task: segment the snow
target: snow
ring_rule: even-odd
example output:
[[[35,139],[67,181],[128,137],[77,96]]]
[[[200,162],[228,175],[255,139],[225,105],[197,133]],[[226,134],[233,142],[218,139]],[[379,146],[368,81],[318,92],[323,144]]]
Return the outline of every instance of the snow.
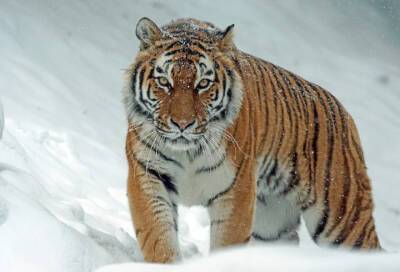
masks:
[[[178,272],[183,271],[189,271],[193,272],[202,271],[227,271],[231,272],[242,271],[265,271],[284,272],[288,271],[307,272],[334,271],[349,272],[359,271],[372,272],[381,271],[390,272],[399,270],[400,264],[394,260],[398,258],[398,254],[366,254],[334,251],[330,250],[322,249],[307,250],[290,247],[251,247],[247,248],[239,248],[217,253],[206,258],[200,258],[178,265],[151,265],[142,263],[113,265],[99,269],[95,272],[126,272],[133,271],[150,272],[174,271]]]
[[[1,140],[4,128],[4,118],[3,107],[0,99],[0,138]]]
[[[210,21],[223,28],[235,22],[235,40],[239,48],[291,70],[327,88],[343,102],[358,124],[374,192],[377,227],[382,243],[388,252],[380,254],[361,254],[323,250],[310,243],[307,233],[301,229],[301,248],[245,247],[204,257],[208,251],[208,219],[203,209],[180,207],[180,239],[186,259],[193,255],[198,257],[172,268],[177,270],[193,270],[282,271],[292,269],[308,271],[320,271],[326,268],[336,271],[377,271],[400,271],[400,205],[399,201],[400,135],[399,107],[400,97],[400,39],[395,34],[400,26],[397,15],[400,9],[396,1],[386,1],[389,8],[379,6],[379,1],[271,1],[251,0],[246,2],[232,1],[227,8],[225,1],[113,1],[40,1],[2,1],[0,12],[0,99],[3,105],[5,126],[2,133],[3,116],[0,112],[0,216],[0,271],[37,271],[86,272],[114,263],[132,263],[103,268],[98,271],[157,271],[171,268],[141,263],[142,258],[133,233],[125,193],[127,167],[124,152],[126,124],[121,98],[123,68],[128,67],[139,45],[132,31],[139,17],[147,16],[159,23],[165,23],[172,19],[189,16]]]

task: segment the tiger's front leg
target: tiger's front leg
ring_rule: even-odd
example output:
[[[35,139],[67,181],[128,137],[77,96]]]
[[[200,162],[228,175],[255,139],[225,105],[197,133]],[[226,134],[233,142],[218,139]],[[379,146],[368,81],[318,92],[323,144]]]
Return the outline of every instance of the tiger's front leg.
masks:
[[[145,261],[163,263],[168,263],[176,261],[179,257],[179,247],[177,237],[176,207],[171,201],[162,181],[154,174],[154,170],[148,172],[139,164],[132,163],[135,165],[129,167],[128,188],[128,194],[129,204],[137,238]]]
[[[256,199],[256,187],[255,174],[250,170],[254,169],[249,165],[240,168],[232,185],[225,191],[219,193],[209,201],[208,209],[211,223],[210,242],[210,249],[213,250],[223,247],[249,242],[252,232]]]

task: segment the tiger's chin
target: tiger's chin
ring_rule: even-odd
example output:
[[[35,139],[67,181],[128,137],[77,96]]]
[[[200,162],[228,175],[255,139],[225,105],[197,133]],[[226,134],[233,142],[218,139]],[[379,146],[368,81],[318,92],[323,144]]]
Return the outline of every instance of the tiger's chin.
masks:
[[[178,139],[180,138],[172,140],[168,139],[167,139],[165,143],[167,148],[168,148],[173,151],[187,151],[195,149],[198,149],[199,144],[195,141],[191,141],[184,139]]]
[[[167,146],[170,150],[179,152],[188,151],[195,149],[197,149],[197,146],[193,145],[189,145],[173,144],[167,144]]]

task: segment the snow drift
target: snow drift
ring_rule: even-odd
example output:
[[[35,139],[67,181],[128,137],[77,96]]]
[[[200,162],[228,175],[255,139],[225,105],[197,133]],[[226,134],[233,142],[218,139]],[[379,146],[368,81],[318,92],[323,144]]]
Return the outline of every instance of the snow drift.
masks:
[[[104,267],[95,272],[126,272],[135,271],[148,272],[168,271],[185,272],[183,271],[198,272],[207,271],[212,272],[216,271],[237,272],[246,271],[261,272],[265,271],[280,272],[294,271],[301,272],[313,272],[330,271],[353,272],[357,271],[370,272],[382,271],[389,272],[394,272],[399,270],[400,264],[392,260],[398,257],[398,254],[368,254],[344,252],[333,251],[324,249],[316,249],[308,250],[285,247],[252,247],[225,251],[205,258],[195,259],[182,265],[159,265],[139,263],[133,264],[112,265]]]
[[[142,261],[133,232],[125,196],[126,164],[124,156],[124,140],[126,124],[121,102],[122,74],[137,50],[138,44],[132,32],[139,17],[148,16],[160,24],[179,17],[193,17],[210,21],[221,27],[236,23],[236,43],[239,48],[291,70],[325,87],[338,97],[353,116],[359,127],[374,191],[377,227],[383,245],[390,253],[400,250],[400,204],[398,200],[400,159],[399,85],[400,79],[400,40],[394,34],[399,28],[397,17],[399,5],[387,0],[386,8],[373,1],[271,1],[251,0],[244,3],[233,0],[228,7],[225,1],[116,1],[42,1],[3,1],[0,10],[0,97],[5,111],[3,136],[0,142],[0,271],[52,271],[79,272],[92,271],[106,264]],[[377,267],[393,270],[400,255],[395,253],[379,255],[351,255],[314,249],[303,229],[301,249],[244,248],[189,262],[173,269],[201,269],[208,264],[226,269],[243,267],[240,260],[250,260],[253,269],[264,260],[264,270],[279,271],[277,264],[286,260],[290,269],[292,264],[305,270],[309,267],[306,262],[341,268],[342,262],[352,268],[365,271]],[[208,219],[203,209],[180,207],[180,239],[185,257],[207,254]],[[135,263],[115,269],[149,270],[155,267],[146,264]]]

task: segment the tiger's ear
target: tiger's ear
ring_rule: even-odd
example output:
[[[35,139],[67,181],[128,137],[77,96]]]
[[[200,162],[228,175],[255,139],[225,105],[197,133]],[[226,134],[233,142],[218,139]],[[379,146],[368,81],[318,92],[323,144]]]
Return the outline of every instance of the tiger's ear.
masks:
[[[138,39],[139,39],[141,43],[140,46],[141,50],[146,49],[155,43],[155,41],[159,40],[161,37],[161,31],[159,28],[153,21],[146,17],[142,17],[138,22],[136,26],[136,35]]]
[[[223,51],[228,51],[234,48],[233,35],[234,24],[233,24],[229,26],[221,33],[221,38],[219,42],[219,48]]]

